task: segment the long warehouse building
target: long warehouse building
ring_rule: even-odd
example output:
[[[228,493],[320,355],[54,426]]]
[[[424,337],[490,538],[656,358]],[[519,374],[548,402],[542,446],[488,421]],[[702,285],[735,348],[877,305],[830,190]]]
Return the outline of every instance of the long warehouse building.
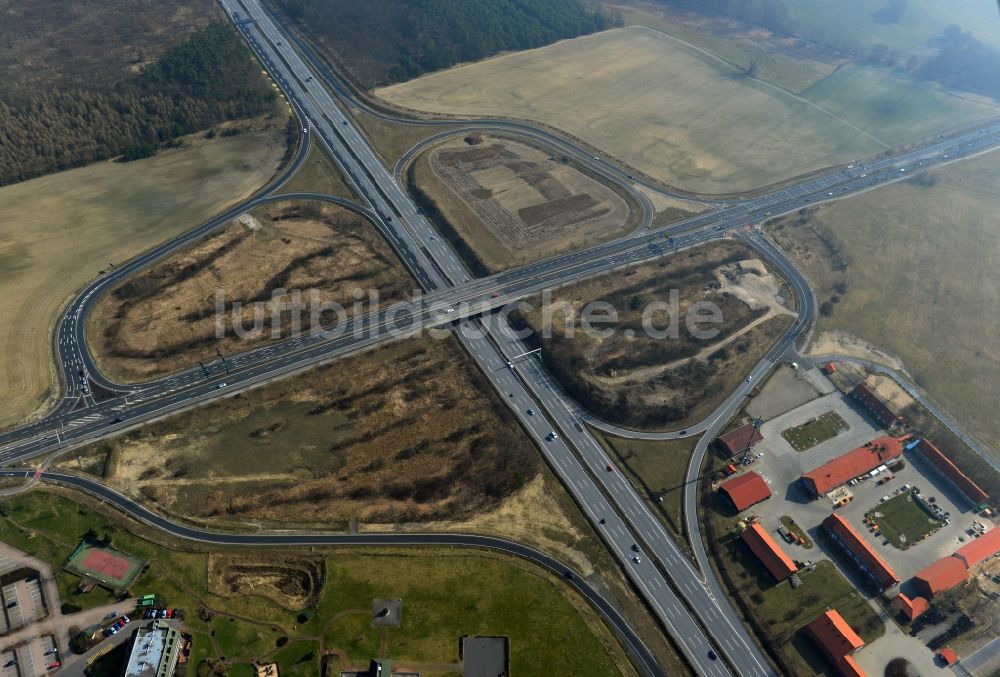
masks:
[[[897,437],[883,436],[870,441],[863,446],[850,451],[803,475],[801,480],[805,487],[817,497],[821,496],[857,477],[865,474],[901,456],[903,447]]]
[[[898,575],[875,551],[853,527],[839,515],[833,513],[823,521],[822,526],[875,585],[882,592],[895,586],[900,582]]]

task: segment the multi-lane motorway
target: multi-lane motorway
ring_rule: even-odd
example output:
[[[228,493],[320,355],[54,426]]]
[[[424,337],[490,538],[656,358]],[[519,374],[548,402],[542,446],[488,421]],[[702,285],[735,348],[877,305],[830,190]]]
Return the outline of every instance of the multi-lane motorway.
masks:
[[[693,488],[707,443],[774,363],[788,355],[812,321],[816,303],[805,279],[771,243],[747,227],[766,218],[905,178],[911,173],[993,148],[1000,139],[1000,123],[940,140],[913,150],[860,163],[671,225],[669,240],[663,229],[642,228],[631,236],[485,278],[473,279],[456,255],[419,212],[393,172],[386,169],[341,106],[337,89],[324,86],[320,72],[256,0],[222,0],[223,6],[291,102],[312,142],[324,145],[368,206],[339,201],[368,215],[426,292],[423,300],[353,318],[340,332],[319,332],[236,355],[212,367],[207,377],[199,367],[147,383],[126,385],[113,384],[98,372],[86,347],[84,332],[88,310],[99,295],[124,278],[240,213],[274,198],[266,193],[121,267],[82,292],[61,319],[54,344],[64,371],[66,399],[46,418],[0,436],[0,462],[11,462],[92,440],[185,408],[433,325],[452,324],[466,350],[509,405],[622,565],[623,569],[698,674],[772,674],[774,670],[741,623],[712,574],[700,538],[693,538],[698,568],[694,567],[622,475],[610,471],[603,451],[581,423],[584,418],[534,359],[514,360],[525,350],[508,332],[502,315],[485,312],[546,288],[673,252],[735,232],[788,277],[796,297],[800,320],[752,371],[750,383],[743,384],[705,421],[689,429],[688,434],[706,432],[689,467],[685,510],[690,534],[698,534]],[[629,177],[616,167],[545,130],[507,121],[482,121],[480,125],[532,136],[558,148],[597,174],[626,184]],[[279,183],[295,170],[306,152],[304,145]],[[652,208],[642,196],[643,226],[649,226]],[[347,536],[328,535],[323,542],[347,542]],[[646,660],[637,655],[638,663],[653,673]],[[635,655],[643,653],[625,636]],[[267,544],[275,537],[253,536]],[[98,390],[105,401],[93,401]]]

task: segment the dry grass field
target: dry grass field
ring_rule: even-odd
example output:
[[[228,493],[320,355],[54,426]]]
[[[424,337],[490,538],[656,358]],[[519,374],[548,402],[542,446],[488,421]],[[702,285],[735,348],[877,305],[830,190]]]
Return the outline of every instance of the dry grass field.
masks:
[[[955,417],[994,449],[1000,452],[1000,425],[993,406],[1000,392],[1000,357],[996,319],[1000,314],[1000,250],[996,236],[996,214],[1000,204],[1000,155],[992,153],[931,172],[913,179],[779,221],[769,227],[769,232],[799,263],[813,281],[826,313],[819,318],[819,330],[847,332],[900,359],[903,367]]]
[[[543,359],[563,387],[587,409],[602,419],[635,428],[680,427],[715,407],[718,399],[728,393],[792,321],[792,312],[785,307],[783,284],[740,243],[719,242],[557,290],[547,312],[537,302],[534,309],[511,318],[532,328],[532,341],[542,348]],[[642,316],[651,302],[668,302],[671,290],[678,290],[677,315],[680,321],[676,338],[648,336],[642,325]],[[601,337],[582,331],[581,310],[595,299],[610,303],[619,317],[610,334]],[[687,311],[700,302],[711,302],[719,311],[721,322],[702,326],[719,331],[715,336],[699,339],[687,328]],[[652,325],[660,330],[668,326],[668,310],[659,309],[652,314]],[[546,312],[550,314],[551,336],[545,337]]]
[[[847,59],[813,43],[793,39],[725,17],[684,11],[667,4],[642,0],[603,0],[602,4],[608,11],[621,13],[625,26],[644,26],[665,33],[697,47],[705,49],[724,59],[736,68],[746,70],[753,64],[756,78],[778,86],[791,92],[798,93],[830,74]]]
[[[557,158],[536,148],[510,140],[485,137],[474,146],[461,139],[453,139],[436,146],[412,165],[411,175],[421,194],[435,206],[431,211],[439,213],[463,244],[459,251],[471,251],[480,267],[492,272],[546,258],[570,249],[589,245],[626,234],[637,223],[630,202],[610,188]]]
[[[267,129],[160,153],[156,157],[125,164],[105,162],[1,188],[0,197],[4,217],[0,222],[0,312],[7,320],[0,328],[0,426],[15,424],[36,412],[53,392],[50,335],[60,309],[68,297],[112,262],[120,262],[172,236],[198,225],[215,213],[252,193],[274,174],[285,152],[284,120],[276,120]]]
[[[453,68],[375,91],[377,95],[395,105],[435,112],[505,116],[530,119],[563,129],[658,180],[698,193],[721,193],[743,191],[829,165],[885,150],[888,144],[909,140],[903,131],[909,122],[921,121],[914,134],[924,134],[996,115],[996,108],[949,95],[923,83],[888,72],[873,77],[866,73],[847,73],[828,84],[817,80],[815,99],[797,95],[771,83],[747,77],[745,71],[710,51],[645,27],[627,27]],[[891,114],[879,115],[888,105]]]
[[[99,301],[89,319],[88,334],[93,354],[104,374],[123,381],[144,380],[215,359],[217,349],[228,355],[291,336],[296,318],[282,307],[291,296],[274,297],[274,290],[299,290],[301,301],[311,306],[298,318],[300,331],[311,330],[312,293],[321,304],[338,303],[346,312],[342,319],[329,312],[316,318],[325,325],[352,316],[358,289],[366,301],[370,290],[378,290],[380,301],[387,304],[402,300],[413,287],[412,280],[374,227],[363,218],[336,205],[317,202],[280,202],[263,206],[206,236],[198,243],[123,282]],[[225,337],[217,337],[217,292],[225,296]],[[259,331],[248,334],[255,326],[254,304],[260,304]],[[242,304],[241,313],[235,313],[232,303]]]
[[[33,95],[50,88],[86,88],[102,87],[118,81],[122,74],[137,71],[171,48],[183,43],[192,33],[213,21],[225,21],[225,16],[217,4],[200,0],[177,0],[167,3],[127,0],[96,0],[84,3],[60,3],[56,19],[53,14],[53,4],[47,0],[0,0],[0,14],[4,19],[4,43],[0,55],[0,98],[16,99]]]
[[[276,526],[345,528],[351,516],[372,522],[391,523],[463,518],[489,511],[540,473],[541,458],[502,404],[489,391],[475,367],[460,357],[452,341],[423,338],[402,340],[232,398],[228,398],[91,447],[70,463],[96,471],[99,464],[106,482],[164,512],[197,522],[247,527],[263,523]]]

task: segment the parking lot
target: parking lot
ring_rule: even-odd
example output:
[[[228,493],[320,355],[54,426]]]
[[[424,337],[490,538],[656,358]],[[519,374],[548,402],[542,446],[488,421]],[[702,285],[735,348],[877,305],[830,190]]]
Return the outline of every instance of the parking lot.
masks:
[[[55,640],[52,636],[47,635],[32,640],[27,644],[0,653],[0,662],[3,671],[0,677],[42,677],[50,672],[49,666],[58,661],[59,657],[56,652]]]
[[[0,597],[4,610],[4,623],[8,632],[16,630],[42,619],[46,614],[39,582],[37,575],[27,579],[22,579],[4,586],[0,590]]]

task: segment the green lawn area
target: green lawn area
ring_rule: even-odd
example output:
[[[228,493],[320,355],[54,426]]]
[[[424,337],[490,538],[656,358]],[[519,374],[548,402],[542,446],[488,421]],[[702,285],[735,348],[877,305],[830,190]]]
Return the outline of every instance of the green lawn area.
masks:
[[[309,619],[264,597],[250,594],[223,597],[211,591],[208,582],[209,553],[202,551],[184,551],[148,540],[130,532],[118,518],[102,514],[58,493],[36,490],[0,502],[0,539],[59,567],[88,528],[110,537],[114,547],[148,560],[150,565],[133,586],[132,593],[159,593],[172,605],[185,610],[185,627],[195,635],[193,665],[205,660],[241,666],[263,656],[278,662],[281,675],[317,675],[321,653],[335,648],[348,656],[350,665],[363,666],[379,649],[379,633],[371,628],[369,617],[372,597],[397,597],[403,600],[402,627],[387,631],[388,654],[398,662],[453,663],[458,660],[458,640],[464,634],[507,635],[511,641],[510,672],[520,675],[549,675],[551,665],[560,665],[570,674],[607,675],[634,674],[619,644],[588,605],[557,578],[519,560],[456,549],[339,549],[323,552],[327,580]],[[109,601],[103,590],[71,597],[71,602],[85,608]],[[254,552],[257,561],[281,563],[281,555],[307,553]],[[210,631],[221,651],[217,656],[208,638]],[[237,667],[232,674],[246,673],[246,667]],[[75,583],[69,576],[61,587]]]
[[[912,496],[911,492],[904,492],[869,510],[866,515],[871,516],[880,529],[882,536],[897,548],[902,549],[909,543],[913,543],[940,528],[944,524],[933,518],[916,503]]]
[[[381,119],[357,110],[352,109],[351,113],[354,120],[374,147],[385,165],[391,169],[403,154],[419,142],[427,137],[456,128],[446,125],[429,127],[425,126],[410,125]]]
[[[319,144],[314,144],[310,150],[305,161],[294,175],[277,193],[284,194],[299,192],[314,192],[328,194],[352,199],[356,199],[356,193],[347,185],[341,172],[333,163]]]
[[[682,513],[684,480],[689,459],[697,442],[697,438],[652,441],[621,438],[603,434],[591,428],[593,434],[616,462],[620,471],[625,472],[646,496],[648,502],[656,508],[670,531],[682,538],[685,533]]]
[[[802,547],[809,549],[813,547],[813,543],[812,540],[807,533],[798,526],[790,516],[781,516],[780,521],[785,527],[802,539]]]
[[[839,434],[848,430],[848,425],[837,412],[830,411],[799,425],[784,430],[781,434],[797,452],[803,452]]]

